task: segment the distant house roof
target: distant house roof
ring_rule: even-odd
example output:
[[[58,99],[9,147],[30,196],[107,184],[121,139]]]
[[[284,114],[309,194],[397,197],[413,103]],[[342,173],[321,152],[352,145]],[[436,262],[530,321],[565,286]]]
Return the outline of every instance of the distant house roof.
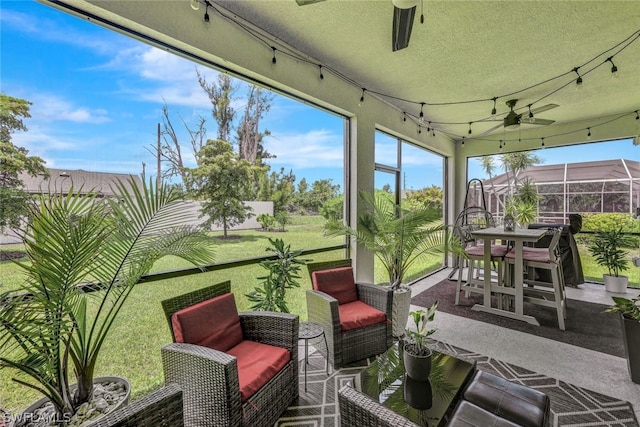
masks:
[[[76,191],[82,188],[82,192],[86,194],[91,190],[97,191],[104,197],[108,197],[113,196],[113,192],[110,186],[114,186],[118,180],[128,186],[129,180],[132,177],[140,189],[142,185],[140,177],[136,175],[110,173],[86,171],[81,169],[76,170],[60,169],[48,169],[50,175],[48,178],[42,174],[35,177],[22,173],[20,177],[24,184],[24,190],[30,193],[52,192],[53,193],[67,193],[72,186]]]

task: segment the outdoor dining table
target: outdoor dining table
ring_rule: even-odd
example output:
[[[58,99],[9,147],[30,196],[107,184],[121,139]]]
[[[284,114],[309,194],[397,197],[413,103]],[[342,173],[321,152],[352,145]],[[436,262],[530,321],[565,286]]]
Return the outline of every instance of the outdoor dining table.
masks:
[[[507,231],[501,226],[469,231],[475,239],[484,240],[484,287],[483,304],[473,305],[472,310],[490,313],[523,321],[539,326],[538,320],[532,316],[523,313],[524,302],[523,247],[524,242],[538,242],[545,234],[547,229],[528,229],[516,227],[513,231]],[[497,239],[513,242],[515,253],[514,269],[512,286],[507,287],[500,283],[493,282],[491,276],[491,247],[490,242]],[[514,302],[514,311],[492,307],[491,298],[492,292],[513,296]]]

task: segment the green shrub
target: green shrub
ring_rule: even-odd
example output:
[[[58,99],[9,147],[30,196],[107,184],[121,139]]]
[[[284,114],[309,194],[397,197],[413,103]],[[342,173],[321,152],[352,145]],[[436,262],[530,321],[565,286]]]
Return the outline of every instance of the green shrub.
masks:
[[[261,214],[257,216],[256,220],[261,226],[263,231],[267,231],[272,230],[276,222],[276,218],[269,214]]]

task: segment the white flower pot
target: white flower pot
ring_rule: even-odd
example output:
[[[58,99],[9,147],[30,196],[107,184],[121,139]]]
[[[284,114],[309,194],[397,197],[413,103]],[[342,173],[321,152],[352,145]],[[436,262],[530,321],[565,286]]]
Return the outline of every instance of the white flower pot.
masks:
[[[605,274],[603,277],[605,285],[605,289],[607,292],[618,293],[627,293],[628,277],[626,276],[614,276]]]

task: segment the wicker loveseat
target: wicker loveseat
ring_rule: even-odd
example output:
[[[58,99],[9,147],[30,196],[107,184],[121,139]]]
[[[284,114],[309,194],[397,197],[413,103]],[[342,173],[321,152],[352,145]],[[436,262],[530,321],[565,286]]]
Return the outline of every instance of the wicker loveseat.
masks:
[[[298,397],[298,334],[299,320],[297,315],[269,312],[237,312],[228,281],[170,299],[161,302],[175,342],[162,348],[162,359],[166,383],[177,383],[183,388],[185,408],[185,425],[189,427],[222,426],[272,426],[282,414]],[[211,334],[203,338],[198,335],[212,329]]]
[[[393,291],[386,287],[368,284],[354,283],[350,259],[307,264],[313,288],[306,292],[308,316],[309,321],[317,323],[323,326],[327,342],[328,355],[322,345],[318,349],[334,368],[339,368],[353,362],[383,353],[393,344],[392,323]],[[356,288],[346,292],[355,295],[351,304],[359,304],[352,311],[347,310],[347,317],[355,312],[355,321],[350,325],[346,325],[344,306],[339,299],[345,295],[345,291],[349,287]],[[364,320],[365,327],[353,323],[361,323],[363,319],[362,312],[371,311],[381,319],[374,321]],[[338,294],[330,294],[334,278],[339,289]]]

